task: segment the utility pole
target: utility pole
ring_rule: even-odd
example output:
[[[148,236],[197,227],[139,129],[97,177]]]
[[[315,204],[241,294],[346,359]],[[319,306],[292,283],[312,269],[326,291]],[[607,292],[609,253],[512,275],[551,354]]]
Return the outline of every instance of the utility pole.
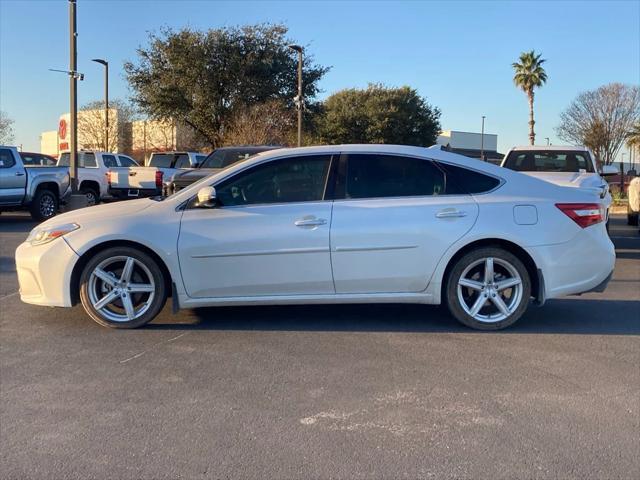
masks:
[[[481,145],[480,158],[483,162],[485,160],[484,155],[484,131],[485,117],[483,114],[482,118],[481,137]]]
[[[77,45],[76,0],[69,0],[69,18],[70,62],[69,74],[70,86],[70,173],[72,193],[78,193],[78,163],[77,140],[77,53],[76,49]]]
[[[298,110],[297,115],[298,131],[297,135],[297,139],[298,147],[302,146],[302,119],[304,104],[303,91],[302,78],[303,56],[303,48],[298,45],[289,45],[288,48],[298,52],[298,68],[297,72],[298,88],[298,93],[295,102]]]
[[[105,113],[105,134],[104,151],[110,151],[109,142],[109,64],[106,60],[102,59],[93,59],[92,61],[100,64],[105,67],[104,74],[104,85],[105,89],[104,93]]]

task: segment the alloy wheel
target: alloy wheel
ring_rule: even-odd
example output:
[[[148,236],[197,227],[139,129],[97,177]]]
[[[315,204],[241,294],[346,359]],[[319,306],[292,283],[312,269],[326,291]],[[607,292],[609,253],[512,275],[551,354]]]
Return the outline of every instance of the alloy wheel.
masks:
[[[493,257],[486,257],[475,261],[465,268],[458,280],[457,293],[460,305],[467,314],[479,322],[492,323],[503,321],[513,314],[520,304],[523,296],[523,281],[516,268],[506,260]]]
[[[39,209],[41,214],[43,218],[47,218],[52,217],[55,213],[56,208],[55,201],[52,195],[48,194],[44,194],[40,199]]]
[[[106,259],[96,266],[89,276],[88,291],[89,300],[97,312],[106,319],[113,322],[128,322],[138,319],[148,311],[152,304],[156,293],[156,285],[150,270],[143,262],[132,257],[124,256],[114,256]]]

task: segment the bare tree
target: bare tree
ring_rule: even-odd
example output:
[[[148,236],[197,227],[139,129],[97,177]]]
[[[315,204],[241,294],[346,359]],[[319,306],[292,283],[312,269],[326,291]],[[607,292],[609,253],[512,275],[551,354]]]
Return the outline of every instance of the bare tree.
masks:
[[[294,128],[296,124],[294,111],[288,108],[281,100],[271,100],[266,102],[242,109],[236,112],[232,119],[229,130],[224,133],[224,144],[229,145],[286,145],[291,143]]]
[[[108,146],[106,142],[105,113],[103,101],[95,101],[85,104],[80,110],[78,117],[78,140],[82,148],[95,149],[112,152],[117,150],[126,151],[130,142],[130,126],[134,116],[133,107],[118,99],[109,101],[109,121]]]
[[[4,111],[0,111],[0,144],[8,144],[14,142],[14,137],[13,126],[14,122],[11,118],[10,119]]]
[[[640,87],[627,85],[619,83],[611,83],[594,90],[581,93],[560,116],[560,123],[556,130],[559,137],[564,140],[572,143],[585,145],[593,150],[599,161],[607,165],[612,163],[615,159],[633,127],[640,119]]]

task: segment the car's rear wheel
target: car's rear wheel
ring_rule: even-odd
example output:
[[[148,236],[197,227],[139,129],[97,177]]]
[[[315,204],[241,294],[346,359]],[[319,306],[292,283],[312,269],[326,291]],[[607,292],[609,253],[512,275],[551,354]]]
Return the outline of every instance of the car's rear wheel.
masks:
[[[46,189],[41,189],[36,192],[31,205],[30,210],[32,218],[36,220],[46,220],[56,215],[59,206],[57,197],[54,192]]]
[[[487,330],[496,330],[508,327],[517,321],[527,309],[531,293],[531,282],[526,267],[515,255],[503,249],[495,247],[483,247],[469,252],[458,259],[448,275],[446,286],[446,301],[450,312],[461,323],[474,329]]]
[[[90,187],[83,187],[80,191],[80,193],[85,195],[87,200],[87,206],[91,206],[96,205],[100,202],[99,194],[96,190]]]
[[[135,328],[146,324],[155,318],[166,302],[165,280],[161,269],[154,259],[140,250],[129,247],[113,247],[98,253],[89,261],[83,270],[80,280],[80,299],[87,313],[99,324],[114,328]]]

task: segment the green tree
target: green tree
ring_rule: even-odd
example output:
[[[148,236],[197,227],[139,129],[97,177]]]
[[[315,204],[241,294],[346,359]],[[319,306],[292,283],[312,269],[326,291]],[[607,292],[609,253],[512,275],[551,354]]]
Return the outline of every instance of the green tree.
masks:
[[[14,122],[4,111],[0,111],[0,145],[4,145],[12,143],[14,140],[13,126]]]
[[[294,108],[293,99],[297,92],[297,54],[286,46],[293,42],[286,37],[287,26],[262,24],[249,26],[198,31],[187,28],[177,31],[166,29],[149,37],[149,45],[138,49],[136,62],[125,62],[125,73],[134,93],[133,99],[142,111],[152,118],[182,122],[191,127],[206,139],[214,148],[224,144],[225,131],[240,110],[272,100],[282,100],[288,108]],[[303,68],[303,85],[305,98],[312,101],[318,92],[317,83],[329,69],[315,64],[312,57],[306,53]]]
[[[348,143],[380,143],[425,146],[433,145],[441,129],[439,121],[441,110],[428,104],[424,98],[419,96],[416,90],[406,86],[398,88],[389,88],[376,84],[371,84],[365,89],[347,89],[337,92],[326,99],[322,106],[322,113],[317,126],[317,131],[320,141],[331,144]]]
[[[542,66],[546,60],[541,58],[541,54],[536,55],[535,50],[528,52],[523,52],[520,56],[518,62],[512,64],[515,73],[513,79],[515,85],[522,90],[527,95],[529,106],[529,133],[530,145],[535,145],[534,116],[534,102],[535,88],[541,87],[547,80],[547,76],[546,72]]]

